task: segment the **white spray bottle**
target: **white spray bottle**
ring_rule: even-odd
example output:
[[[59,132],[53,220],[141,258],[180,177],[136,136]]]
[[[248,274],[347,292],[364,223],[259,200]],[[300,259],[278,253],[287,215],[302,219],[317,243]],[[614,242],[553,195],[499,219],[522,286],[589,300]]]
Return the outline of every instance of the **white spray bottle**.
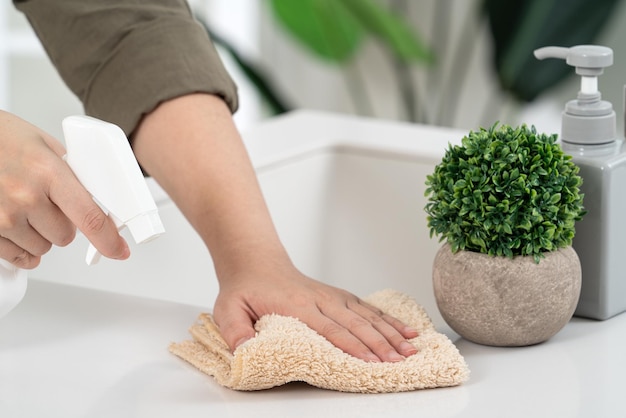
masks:
[[[150,241],[165,232],[157,208],[126,137],[122,130],[116,125],[86,116],[71,116],[63,120],[63,128],[67,152],[65,159],[80,182],[91,194],[95,202],[112,218],[119,230],[128,227],[135,242],[139,244]],[[12,310],[24,297],[27,286],[27,272],[0,258],[0,318]],[[88,265],[95,264],[101,256],[90,243],[87,253],[86,261]]]

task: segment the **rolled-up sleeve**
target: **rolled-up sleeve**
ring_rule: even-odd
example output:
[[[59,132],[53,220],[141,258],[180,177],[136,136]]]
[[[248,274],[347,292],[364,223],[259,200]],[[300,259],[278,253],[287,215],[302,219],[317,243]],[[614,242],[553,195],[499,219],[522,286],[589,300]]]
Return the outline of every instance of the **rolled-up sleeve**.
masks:
[[[237,109],[237,91],[234,83],[225,69],[204,28],[194,18],[185,0],[14,0],[15,6],[25,14],[41,41],[48,55],[67,85],[81,100],[87,114],[117,124],[130,136],[143,116],[165,100],[192,93],[202,92],[221,96],[233,112]]]

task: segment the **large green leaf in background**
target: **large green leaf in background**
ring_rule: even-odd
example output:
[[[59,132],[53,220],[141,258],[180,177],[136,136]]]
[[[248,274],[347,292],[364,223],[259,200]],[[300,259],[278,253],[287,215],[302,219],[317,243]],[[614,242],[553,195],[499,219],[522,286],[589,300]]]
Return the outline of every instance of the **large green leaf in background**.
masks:
[[[619,0],[484,0],[484,10],[488,20],[494,43],[494,63],[502,88],[520,100],[530,102],[543,92],[573,73],[573,69],[560,60],[538,61],[533,54],[534,49],[545,46],[571,46],[594,43],[607,22],[611,17]]]
[[[365,30],[388,46],[401,61],[410,62],[415,61],[417,62],[428,63],[432,62],[433,57],[429,47],[418,37],[410,22],[408,22],[401,16],[383,7],[373,0],[342,0],[346,7],[357,19]]]
[[[342,1],[326,0],[272,0],[271,5],[278,19],[295,38],[321,57],[332,61],[343,62],[355,53],[363,35],[361,27],[354,17],[345,7]]]
[[[318,55],[333,62],[342,63],[349,59],[357,50],[365,35],[371,35],[384,43],[400,60],[407,61],[429,62],[433,59],[430,51],[402,16],[397,15],[373,0],[271,0],[270,4],[278,21],[302,44]]]

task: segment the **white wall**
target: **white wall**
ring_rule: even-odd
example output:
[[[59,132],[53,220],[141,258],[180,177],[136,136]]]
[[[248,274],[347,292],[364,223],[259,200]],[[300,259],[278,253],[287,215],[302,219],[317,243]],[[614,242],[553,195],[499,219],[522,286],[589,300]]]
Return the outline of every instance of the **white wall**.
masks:
[[[0,6],[0,66],[0,108],[10,111],[38,125],[52,134],[60,138],[61,131],[60,124],[61,119],[68,115],[83,112],[80,103],[69,91],[62,82],[56,71],[46,58],[43,49],[34,35],[23,15],[15,10],[10,2],[3,2]]]

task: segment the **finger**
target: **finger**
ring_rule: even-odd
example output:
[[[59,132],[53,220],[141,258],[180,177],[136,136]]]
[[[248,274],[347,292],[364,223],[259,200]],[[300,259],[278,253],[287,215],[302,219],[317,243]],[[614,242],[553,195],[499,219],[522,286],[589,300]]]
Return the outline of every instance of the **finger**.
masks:
[[[365,342],[339,323],[322,313],[318,314],[304,322],[334,345],[346,353],[362,360],[370,362],[379,362],[382,360]],[[397,362],[403,358],[398,356]]]
[[[379,309],[372,305],[362,300],[357,299],[357,303],[348,303],[354,310],[360,312],[365,316],[371,315],[367,310],[382,318],[384,320],[400,333],[405,339],[414,338],[418,336],[418,331],[414,328],[405,324],[405,323],[394,317],[390,315],[386,314]],[[368,309],[364,311],[360,308]]]
[[[18,246],[34,256],[40,256],[48,252],[53,244],[61,246],[65,246],[71,242],[75,235],[75,227],[60,209],[47,199],[40,199],[32,204],[23,204],[27,209],[27,217],[9,222],[9,228],[5,227],[0,232],[5,238],[9,239]]]
[[[58,170],[60,175],[51,181],[49,193],[50,198],[69,219],[77,227],[102,255],[109,258],[118,259],[125,259],[129,257],[130,253],[127,243],[120,235],[114,223],[100,208],[93,200],[91,196],[75,177],[67,165]]]
[[[30,225],[27,217],[30,210],[45,205],[44,199],[38,198],[44,194],[28,192],[29,188],[16,188],[7,194],[11,197],[0,196],[0,236],[14,244],[14,245],[20,252],[25,250],[32,255],[36,256],[40,256],[46,253],[51,247],[51,243]]]
[[[349,303],[349,307],[358,315],[362,317],[386,340],[387,344],[374,333],[368,333],[367,327],[362,327],[366,333],[363,338],[370,336],[377,339],[372,340],[379,346],[381,350],[386,350],[386,353],[382,354],[382,358],[395,358],[394,352],[406,357],[415,354],[418,350],[405,338],[411,338],[417,336],[417,331],[407,326],[397,319],[368,304],[359,300],[357,303]],[[405,330],[409,337],[407,337],[401,332]]]
[[[372,324],[373,318],[366,319],[362,316],[357,314],[350,310],[346,310],[346,312],[336,315],[332,315],[339,324],[371,350],[379,359],[385,362],[395,362],[402,361],[404,358],[391,344],[389,340]],[[384,322],[379,316],[377,321]],[[382,327],[379,322],[378,326]]]
[[[0,258],[5,259],[17,267],[27,269],[31,269],[36,267],[40,264],[41,257],[32,255],[8,239],[0,236]]]
[[[51,243],[32,228],[25,218],[19,221],[19,222],[11,224],[10,228],[1,228],[0,233],[4,240],[10,241],[13,245],[21,251],[25,251],[30,254],[36,256],[40,256],[48,252],[51,247]]]
[[[37,233],[51,243],[58,246],[65,246],[72,242],[75,237],[76,227],[68,217],[54,204],[48,200],[48,201],[41,204],[31,210],[28,216],[28,223]]]
[[[409,339],[417,337],[419,334],[415,328],[408,326],[401,321],[389,315],[385,314],[381,317],[388,323],[393,326],[396,330],[402,334],[404,338]]]
[[[242,344],[255,336],[256,332],[253,325],[256,321],[249,313],[246,309],[236,304],[229,304],[229,308],[225,311],[219,310],[217,304],[214,314],[214,319],[220,330],[222,336],[232,352]]]
[[[76,227],[68,217],[57,206],[52,204],[48,208],[48,214],[35,213],[31,219],[29,216],[29,221],[33,227],[54,244],[58,246],[65,246],[72,242],[75,237]],[[66,154],[66,150],[62,143],[58,140],[44,131],[39,130],[41,137],[49,148],[58,156],[62,158]],[[54,219],[54,222],[47,222],[46,219]]]

